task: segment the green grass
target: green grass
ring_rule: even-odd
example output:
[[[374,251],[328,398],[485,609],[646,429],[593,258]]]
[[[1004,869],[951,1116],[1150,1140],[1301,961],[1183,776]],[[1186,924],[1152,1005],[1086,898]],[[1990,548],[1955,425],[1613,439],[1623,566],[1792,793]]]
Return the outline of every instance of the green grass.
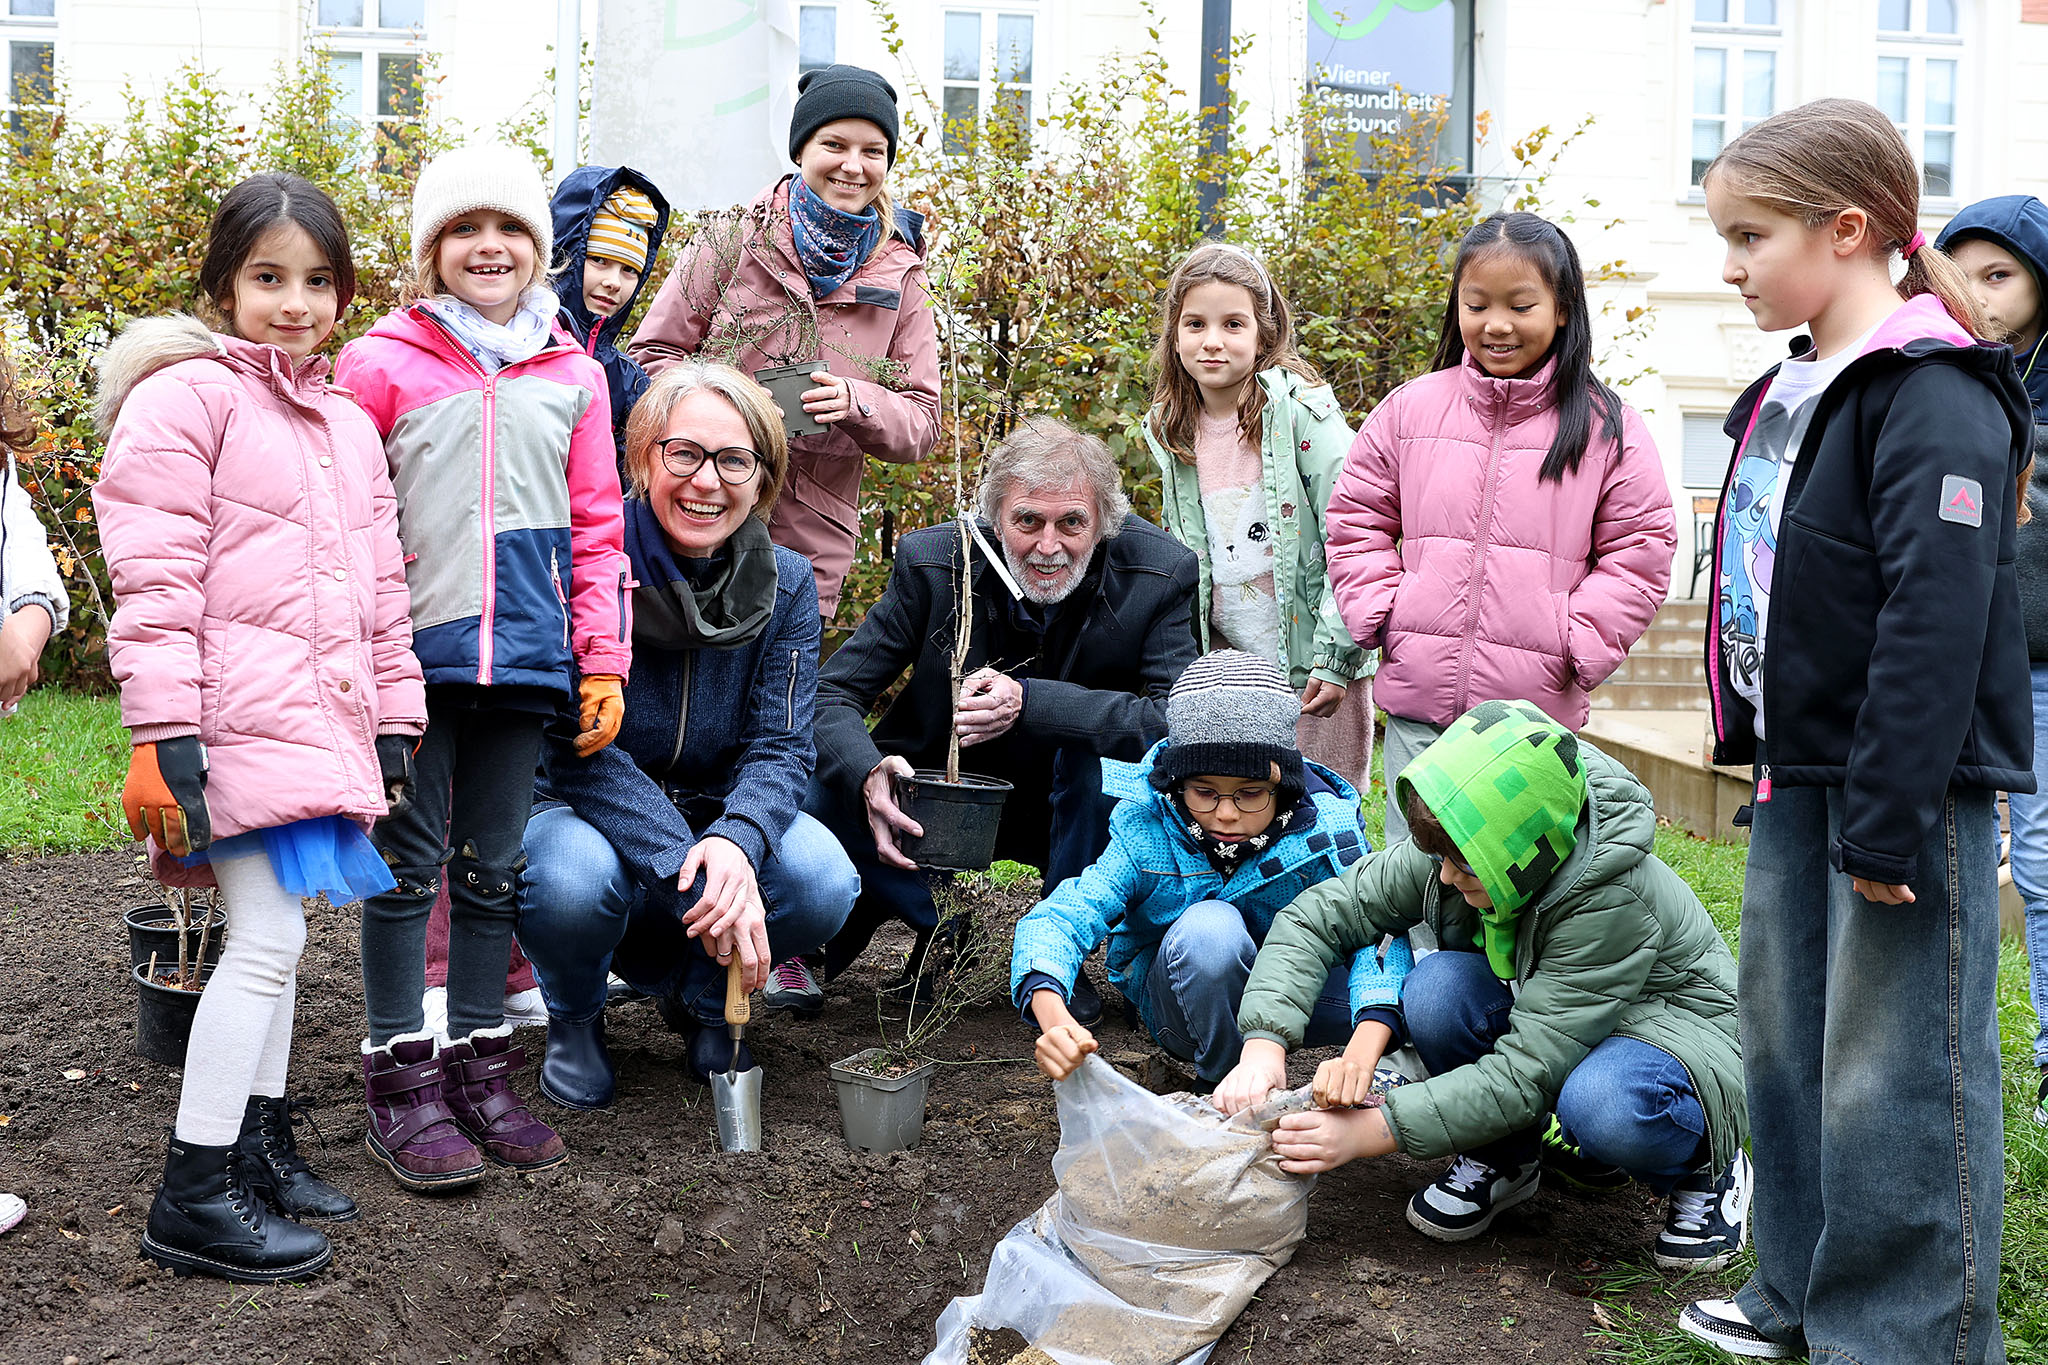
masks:
[[[2005,1076],[2006,1194],[2000,1285],[2000,1314],[2012,1365],[2048,1365],[2048,1130],[2030,1121],[2038,1078],[2031,1056],[2036,1024],[2027,989],[2027,963],[2019,942],[2003,943],[1999,979],[2000,1032]],[[1607,1324],[1599,1335],[1596,1358],[1614,1365],[1725,1365],[1730,1357],[1680,1334],[1673,1325],[1678,1308],[1693,1298],[1724,1296],[1742,1283],[1751,1269],[1748,1255],[1724,1274],[1681,1280],[1658,1271],[1647,1262],[1607,1267],[1597,1273],[1592,1289]],[[1693,885],[1732,949],[1735,945],[1745,861],[1744,846],[1708,842],[1667,826],[1656,833],[1656,854]],[[1648,1307],[1637,1306],[1647,1290]]]
[[[125,777],[129,745],[115,698],[86,696],[47,686],[28,693],[14,717],[0,721],[0,853],[25,854],[85,851],[115,847],[130,841],[119,810],[119,792]]]

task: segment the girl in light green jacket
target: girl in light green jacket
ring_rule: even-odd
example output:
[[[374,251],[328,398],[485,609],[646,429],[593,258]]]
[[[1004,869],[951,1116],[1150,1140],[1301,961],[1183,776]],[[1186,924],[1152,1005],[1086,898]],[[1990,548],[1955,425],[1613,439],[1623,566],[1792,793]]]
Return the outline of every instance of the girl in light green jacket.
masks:
[[[1300,747],[1305,756],[1334,770],[1364,792],[1370,783],[1372,720],[1369,680],[1377,659],[1356,647],[1337,612],[1324,561],[1324,512],[1353,435],[1329,387],[1294,349],[1290,310],[1261,261],[1240,246],[1210,241],[1193,250],[1174,272],[1165,293],[1153,404],[1139,428],[1161,473],[1164,527],[1196,553],[1199,564],[1197,632],[1203,650],[1232,647],[1273,659],[1301,695]]]

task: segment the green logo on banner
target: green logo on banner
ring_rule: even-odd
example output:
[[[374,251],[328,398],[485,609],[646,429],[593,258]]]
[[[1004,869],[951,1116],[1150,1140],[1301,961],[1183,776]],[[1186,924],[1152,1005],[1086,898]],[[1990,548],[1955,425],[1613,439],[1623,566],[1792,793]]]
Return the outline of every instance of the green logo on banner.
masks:
[[[1365,19],[1350,21],[1333,14],[1322,0],[1308,0],[1308,13],[1311,21],[1329,35],[1340,40],[1350,40],[1366,36],[1378,28],[1396,7],[1411,13],[1425,12],[1444,4],[1448,0],[1374,0],[1372,9]]]

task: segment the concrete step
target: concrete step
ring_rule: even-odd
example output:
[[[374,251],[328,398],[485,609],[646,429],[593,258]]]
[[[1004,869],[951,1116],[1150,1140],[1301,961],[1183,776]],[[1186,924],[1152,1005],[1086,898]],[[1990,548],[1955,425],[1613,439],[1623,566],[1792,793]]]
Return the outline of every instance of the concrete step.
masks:
[[[1692,631],[1696,638],[1704,631],[1713,604],[1706,601],[1681,601],[1669,601],[1660,607],[1653,620],[1652,627],[1678,628]]]
[[[1605,683],[1590,694],[1590,704],[1596,710],[1706,711],[1710,709],[1709,695],[1704,681],[1641,681],[1625,680]]]
[[[1610,686],[1620,682],[1700,682],[1703,686],[1704,670],[1696,651],[1687,653],[1665,652],[1643,652],[1639,645],[1637,651],[1631,653],[1603,685]]]

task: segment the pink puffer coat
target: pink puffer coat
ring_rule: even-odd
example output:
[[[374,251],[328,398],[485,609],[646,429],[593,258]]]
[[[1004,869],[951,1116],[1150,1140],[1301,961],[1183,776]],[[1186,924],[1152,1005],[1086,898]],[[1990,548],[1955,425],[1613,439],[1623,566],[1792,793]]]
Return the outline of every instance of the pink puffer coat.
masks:
[[[324,358],[293,365],[280,349],[211,333],[194,318],[179,316],[135,323],[110,346],[101,361],[100,414],[113,427],[93,500],[117,602],[108,648],[126,723],[136,744],[197,734],[209,754],[207,797],[215,838],[335,813],[369,825],[386,812],[374,740],[379,733],[420,734],[426,722],[421,670],[414,656],[394,497],[377,431],[355,403],[326,387]]]
[[[1676,539],[1671,493],[1657,452],[1637,412],[1623,405],[1620,443],[1602,439],[1596,407],[1593,443],[1560,485],[1537,479],[1557,423],[1547,366],[1529,378],[1505,380],[1486,375],[1469,355],[1457,368],[1427,374],[1400,387],[1374,410],[1353,442],[1327,512],[1329,574],[1344,622],[1358,645],[1383,651],[1373,699],[1390,714],[1445,726],[1481,700],[1525,698],[1574,731],[1588,719],[1588,692],[1614,672],[1666,597]]]

